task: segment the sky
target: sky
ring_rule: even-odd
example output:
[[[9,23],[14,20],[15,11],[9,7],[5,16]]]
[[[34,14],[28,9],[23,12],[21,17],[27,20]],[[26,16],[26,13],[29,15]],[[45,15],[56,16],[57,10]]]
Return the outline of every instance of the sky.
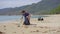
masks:
[[[0,0],[0,9],[7,8],[11,8],[18,7],[31,4],[34,3],[40,2],[42,0]]]

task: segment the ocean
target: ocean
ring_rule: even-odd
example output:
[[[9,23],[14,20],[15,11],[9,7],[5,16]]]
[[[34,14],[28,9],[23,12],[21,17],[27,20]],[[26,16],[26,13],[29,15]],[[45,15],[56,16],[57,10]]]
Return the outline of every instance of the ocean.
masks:
[[[20,16],[0,16],[0,21],[4,21],[11,20],[19,20],[21,18],[21,14]],[[31,18],[36,18],[43,17],[47,17],[45,16],[40,16],[42,15],[38,16],[40,15],[34,15],[36,16],[31,16]]]

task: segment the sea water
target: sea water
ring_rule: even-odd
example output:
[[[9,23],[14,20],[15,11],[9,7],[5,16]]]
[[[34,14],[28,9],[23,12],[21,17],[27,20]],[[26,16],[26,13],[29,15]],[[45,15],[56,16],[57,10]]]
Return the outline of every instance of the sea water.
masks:
[[[18,20],[23,16],[20,15],[18,16],[0,16],[0,23],[2,21],[13,20]],[[42,15],[38,16],[40,15],[34,15],[36,16],[31,16],[31,18],[35,18],[44,17],[46,16],[40,16]]]

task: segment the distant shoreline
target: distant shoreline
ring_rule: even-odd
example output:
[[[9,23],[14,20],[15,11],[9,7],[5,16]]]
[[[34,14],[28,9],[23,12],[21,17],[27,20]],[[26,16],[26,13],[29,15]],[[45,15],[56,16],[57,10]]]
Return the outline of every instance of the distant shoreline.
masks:
[[[60,15],[60,14],[30,14],[33,15]],[[1,16],[22,16],[20,15],[0,15]]]

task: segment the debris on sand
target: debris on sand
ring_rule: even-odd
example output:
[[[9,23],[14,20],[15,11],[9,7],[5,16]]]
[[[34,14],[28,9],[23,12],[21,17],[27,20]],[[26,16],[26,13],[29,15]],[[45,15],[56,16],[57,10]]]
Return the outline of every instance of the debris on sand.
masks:
[[[0,31],[0,34],[4,34],[5,33]]]
[[[43,21],[44,20],[41,16],[40,18],[39,16],[38,21]]]

